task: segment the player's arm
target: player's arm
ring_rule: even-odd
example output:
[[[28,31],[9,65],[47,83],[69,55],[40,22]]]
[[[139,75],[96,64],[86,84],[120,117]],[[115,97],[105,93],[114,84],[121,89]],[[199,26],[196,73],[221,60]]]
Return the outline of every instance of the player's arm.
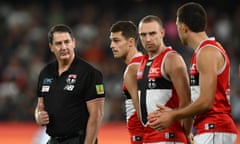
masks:
[[[209,109],[212,108],[214,101],[216,91],[217,83],[217,78],[218,70],[222,67],[224,63],[224,59],[222,55],[216,48],[210,47],[205,47],[203,50],[202,48],[200,52],[197,56],[197,66],[199,73],[200,77],[199,75],[200,94],[197,100],[186,108],[179,111],[176,111],[176,118],[186,117],[193,116]]]
[[[89,118],[87,124],[86,131],[86,135],[84,144],[94,144],[94,143],[96,139],[102,122],[104,113],[104,98],[96,98],[98,99],[94,99],[87,102],[87,106],[89,114]]]
[[[124,83],[131,97],[135,108],[138,116],[139,116],[139,106],[138,95],[137,78],[137,72],[139,65],[137,64],[133,64],[129,65],[124,76]]]
[[[179,97],[179,107],[182,108],[186,107],[187,106],[191,103],[191,99],[190,88],[189,79],[187,71],[186,65],[183,59],[179,54],[175,53],[170,53],[167,58],[165,64],[165,69],[166,73],[171,80],[174,86]],[[186,118],[182,120],[183,127],[187,136],[191,133],[192,128],[193,120],[192,118]]]

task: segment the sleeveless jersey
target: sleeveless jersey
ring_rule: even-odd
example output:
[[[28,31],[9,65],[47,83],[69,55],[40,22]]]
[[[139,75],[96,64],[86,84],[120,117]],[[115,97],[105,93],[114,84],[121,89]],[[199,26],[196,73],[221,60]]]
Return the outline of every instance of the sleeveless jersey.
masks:
[[[197,130],[197,134],[208,132],[223,132],[236,133],[237,131],[231,115],[230,94],[230,62],[228,57],[223,47],[213,38],[212,39],[208,39],[202,42],[199,46],[195,51],[192,57],[190,69],[190,75],[191,95],[192,101],[194,101],[198,98],[200,93],[199,78],[199,74],[196,61],[198,53],[200,53],[201,49],[202,49],[207,46],[210,46],[219,50],[223,56],[225,60],[225,63],[222,69],[218,72],[217,79],[217,85],[216,92],[214,100],[214,103],[211,109],[197,115],[196,114],[194,125],[195,126]]]
[[[124,95],[126,99],[125,101],[126,119],[127,123],[128,131],[130,135],[130,140],[131,144],[138,144],[142,143],[144,135],[144,128],[140,121],[138,117],[132,100],[130,94],[127,89],[124,83],[123,84],[122,90],[123,94],[123,97]],[[124,77],[125,75],[127,70],[129,66],[134,64],[135,65],[140,65],[142,58],[143,57],[141,53],[139,53],[135,56],[134,56],[128,64],[126,69],[124,73]]]
[[[164,50],[159,54],[154,57],[151,60],[147,54],[143,59],[137,74],[138,84],[138,91],[140,110],[141,120],[142,124],[146,127],[144,130],[148,132],[145,135],[145,142],[169,142],[173,141],[178,142],[182,142],[186,143],[186,137],[179,121],[174,122],[173,124],[164,130],[159,132],[149,127],[148,124],[147,115],[152,112],[158,109],[156,106],[158,104],[164,105],[173,109],[178,108],[179,106],[179,99],[175,89],[172,83],[166,75],[164,71],[164,67],[165,59],[169,53],[176,52],[170,47]]]
[[[124,97],[125,95],[126,100],[125,100],[126,116],[127,122],[128,120],[131,116],[132,116],[135,111],[135,110],[130,94],[127,89],[124,83],[123,84],[122,91]],[[124,76],[129,66],[134,64],[139,65],[140,65],[140,64],[142,57],[143,57],[141,53],[138,53],[135,57],[134,56],[128,64],[124,73]]]

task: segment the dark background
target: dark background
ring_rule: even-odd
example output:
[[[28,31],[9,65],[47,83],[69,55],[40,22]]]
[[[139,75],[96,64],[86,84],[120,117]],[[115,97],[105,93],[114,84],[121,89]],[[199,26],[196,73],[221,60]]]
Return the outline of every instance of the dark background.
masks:
[[[159,16],[164,22],[167,34],[164,41],[182,54],[188,66],[192,54],[192,50],[181,45],[178,38],[175,23],[177,7],[188,1],[178,0],[118,0],[80,1],[68,0],[60,2],[58,1],[24,1],[0,1],[0,39],[1,43],[0,64],[0,121],[34,121],[33,115],[36,102],[36,87],[38,75],[41,68],[47,63],[54,59],[54,55],[49,51],[47,37],[48,28],[58,23],[63,23],[72,27],[77,39],[77,53],[103,72],[106,92],[105,121],[124,121],[125,117],[123,105],[124,98],[121,95],[122,75],[125,67],[123,61],[114,59],[109,44],[109,29],[112,24],[119,20],[131,20],[137,24],[140,19],[145,16],[151,14]],[[240,51],[240,1],[212,0],[201,0],[197,1],[206,8],[208,15],[208,28],[207,32],[209,36],[215,36],[217,40],[221,42],[231,58],[231,91],[233,111],[233,115],[236,123],[240,122],[240,95],[238,71]],[[141,44],[137,45],[141,48]]]

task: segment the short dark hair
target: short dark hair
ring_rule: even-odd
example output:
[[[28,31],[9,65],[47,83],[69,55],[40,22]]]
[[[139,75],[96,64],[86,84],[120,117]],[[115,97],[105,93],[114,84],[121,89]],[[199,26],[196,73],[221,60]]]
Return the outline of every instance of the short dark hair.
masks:
[[[132,37],[136,39],[138,38],[138,33],[136,25],[131,21],[119,21],[115,23],[111,26],[110,31],[111,32],[115,33],[116,32],[122,32],[122,34],[125,38],[129,39],[128,38]]]
[[[155,21],[160,25],[160,27],[164,28],[162,27],[164,27],[163,24],[162,20],[157,16],[153,15],[148,15],[144,17],[140,20],[139,24],[140,23],[147,23]]]
[[[204,8],[199,4],[194,2],[190,2],[182,5],[182,6],[178,8],[177,13],[178,21],[183,23],[187,25],[191,31],[196,32],[200,32],[205,31],[205,30],[207,26],[207,14]]]
[[[56,32],[66,32],[70,34],[71,38],[74,38],[72,30],[70,27],[64,24],[58,24],[50,28],[50,29],[48,33],[48,39],[49,43],[51,43],[52,45],[53,39],[53,34]]]

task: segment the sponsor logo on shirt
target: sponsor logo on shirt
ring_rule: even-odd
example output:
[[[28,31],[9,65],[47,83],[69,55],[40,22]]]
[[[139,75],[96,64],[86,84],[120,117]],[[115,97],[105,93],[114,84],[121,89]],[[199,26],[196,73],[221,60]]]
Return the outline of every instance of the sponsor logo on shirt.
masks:
[[[196,64],[192,64],[190,67],[190,71],[196,71],[197,69]]]
[[[96,86],[96,90],[97,94],[104,94],[104,88],[103,84],[99,84],[97,85]]]
[[[48,85],[52,83],[53,82],[53,78],[44,78],[43,83],[44,85]]]
[[[42,92],[49,92],[50,86],[48,85],[43,85],[41,91]]]
[[[151,73],[155,74],[159,74],[160,72],[160,68],[156,67],[155,68],[154,67],[150,68],[149,74],[150,73],[153,74]]]
[[[148,61],[146,65],[146,66],[150,66],[152,63],[152,61]]]

